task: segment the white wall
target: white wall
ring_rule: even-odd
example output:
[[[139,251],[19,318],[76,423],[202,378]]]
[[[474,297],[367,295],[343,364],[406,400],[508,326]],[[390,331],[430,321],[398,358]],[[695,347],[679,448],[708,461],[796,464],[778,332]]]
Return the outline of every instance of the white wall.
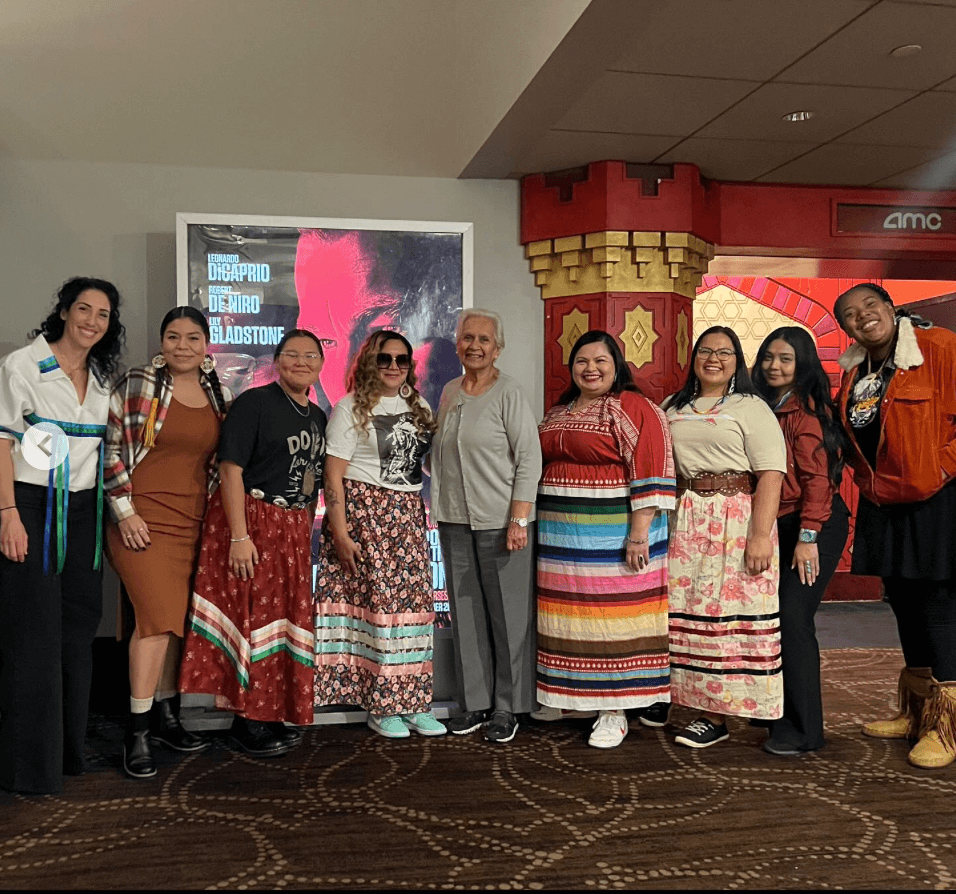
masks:
[[[158,346],[158,325],[165,312],[175,304],[175,212],[194,212],[386,219],[466,221],[474,223],[474,304],[498,311],[505,320],[508,346],[498,363],[503,371],[520,379],[539,414],[543,405],[543,307],[519,242],[519,199],[517,182],[318,174],[0,158],[0,255],[4,274],[0,302],[0,354],[23,345],[27,331],[36,327],[51,307],[53,291],[70,275],[93,275],[115,282],[126,302],[121,314],[128,331],[127,363],[143,363]],[[104,625],[112,631],[112,602],[109,585]]]

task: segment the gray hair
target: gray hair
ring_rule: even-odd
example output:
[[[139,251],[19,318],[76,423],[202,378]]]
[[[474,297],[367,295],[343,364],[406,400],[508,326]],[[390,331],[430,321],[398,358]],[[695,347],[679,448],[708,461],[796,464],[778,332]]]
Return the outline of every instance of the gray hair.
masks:
[[[465,321],[473,317],[483,318],[491,320],[494,325],[494,333],[496,345],[499,350],[503,350],[505,346],[505,340],[503,323],[501,317],[496,312],[481,308],[470,308],[462,310],[460,315],[455,332],[455,342],[459,340]]]

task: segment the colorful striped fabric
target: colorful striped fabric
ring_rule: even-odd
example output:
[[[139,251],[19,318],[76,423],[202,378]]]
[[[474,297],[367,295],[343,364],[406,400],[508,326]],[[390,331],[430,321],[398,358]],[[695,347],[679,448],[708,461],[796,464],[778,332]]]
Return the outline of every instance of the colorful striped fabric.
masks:
[[[556,708],[614,710],[670,701],[666,579],[667,517],[661,512],[654,517],[649,534],[650,566],[634,574],[625,562],[631,510],[672,507],[675,491],[668,430],[661,413],[646,400],[627,392],[619,397],[607,396],[572,416],[564,406],[551,411],[540,427],[545,469],[538,500],[538,701]]]

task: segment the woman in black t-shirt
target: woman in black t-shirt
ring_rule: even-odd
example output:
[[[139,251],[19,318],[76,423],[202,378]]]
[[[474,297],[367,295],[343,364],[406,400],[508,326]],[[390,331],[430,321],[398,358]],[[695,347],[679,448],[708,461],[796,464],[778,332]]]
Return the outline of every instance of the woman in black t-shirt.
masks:
[[[221,486],[207,513],[181,672],[181,692],[216,693],[218,704],[236,714],[229,738],[237,747],[254,756],[278,756],[301,740],[301,732],[283,723],[309,724],[313,715],[314,638],[312,603],[311,531],[323,476],[326,415],[307,398],[322,369],[323,355],[320,341],[309,331],[295,329],[285,335],[274,353],[279,381],[244,392],[237,399],[223,424],[219,447]]]

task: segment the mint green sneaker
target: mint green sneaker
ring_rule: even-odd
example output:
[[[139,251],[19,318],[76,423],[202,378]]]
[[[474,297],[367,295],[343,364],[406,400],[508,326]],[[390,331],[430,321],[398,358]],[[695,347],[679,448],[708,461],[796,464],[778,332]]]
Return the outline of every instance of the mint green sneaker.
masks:
[[[368,727],[375,732],[384,737],[394,739],[407,738],[411,735],[400,715],[379,715],[369,714],[367,722]]]
[[[423,736],[438,736],[445,735],[447,731],[446,727],[428,712],[423,712],[409,715],[402,715],[402,720],[407,724],[408,728]]]

